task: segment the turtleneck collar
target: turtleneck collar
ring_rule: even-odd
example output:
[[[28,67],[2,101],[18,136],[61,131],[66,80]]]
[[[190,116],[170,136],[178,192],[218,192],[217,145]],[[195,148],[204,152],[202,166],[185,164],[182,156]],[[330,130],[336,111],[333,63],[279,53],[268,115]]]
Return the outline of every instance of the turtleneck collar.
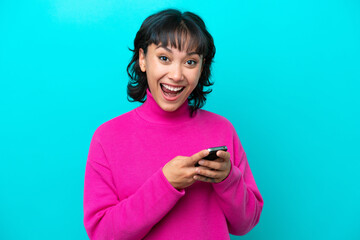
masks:
[[[136,109],[138,114],[144,119],[148,121],[153,123],[164,124],[176,124],[183,123],[192,119],[195,115],[195,112],[191,118],[190,111],[190,107],[187,100],[176,110],[172,112],[168,112],[163,110],[156,102],[148,88],[147,91],[147,98],[145,102],[141,106]]]

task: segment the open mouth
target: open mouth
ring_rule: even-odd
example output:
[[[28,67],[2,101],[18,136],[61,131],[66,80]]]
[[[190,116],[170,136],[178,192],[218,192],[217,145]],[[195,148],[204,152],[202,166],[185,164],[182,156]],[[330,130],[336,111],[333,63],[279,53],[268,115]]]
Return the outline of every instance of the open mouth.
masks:
[[[161,88],[165,96],[168,97],[172,98],[175,97],[181,93],[185,88],[186,87],[176,87],[165,84],[160,83],[161,87]]]

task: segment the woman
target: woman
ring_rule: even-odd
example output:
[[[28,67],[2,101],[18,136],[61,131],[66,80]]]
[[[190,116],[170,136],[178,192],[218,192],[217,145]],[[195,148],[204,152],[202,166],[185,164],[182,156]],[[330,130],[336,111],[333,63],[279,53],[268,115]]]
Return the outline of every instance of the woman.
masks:
[[[128,72],[131,79],[128,85],[128,96],[130,100],[143,102],[142,106],[102,124],[95,132],[90,145],[85,177],[84,206],[84,222],[88,235],[92,239],[230,239],[229,234],[242,235],[248,232],[258,223],[263,204],[263,200],[255,183],[243,149],[235,130],[229,121],[218,115],[200,109],[206,101],[206,94],[210,93],[203,88],[213,84],[209,81],[211,64],[215,53],[213,40],[200,17],[190,12],[183,13],[170,9],[152,15],[145,20],[137,34],[134,43],[133,57],[128,67]],[[208,147],[227,146],[228,151],[217,151],[217,160],[203,160],[209,154]]]

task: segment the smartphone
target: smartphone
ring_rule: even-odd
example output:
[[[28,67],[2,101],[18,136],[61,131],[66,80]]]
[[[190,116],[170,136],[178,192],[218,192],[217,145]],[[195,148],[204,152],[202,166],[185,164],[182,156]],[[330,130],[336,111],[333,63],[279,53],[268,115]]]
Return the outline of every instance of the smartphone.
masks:
[[[218,158],[219,158],[216,154],[218,153],[216,152],[220,150],[223,151],[227,151],[227,147],[225,146],[219,146],[221,147],[216,147],[210,148],[208,149],[209,153],[210,154],[202,159],[209,160],[214,160]],[[195,165],[196,167],[199,166],[200,166],[197,162]]]
[[[214,160],[218,158],[219,158],[216,154],[218,153],[216,152],[220,150],[223,151],[227,151],[227,147],[225,146],[219,146],[221,147],[216,147],[210,148],[208,149],[209,153],[209,155],[205,157],[204,158],[204,159],[209,160]]]

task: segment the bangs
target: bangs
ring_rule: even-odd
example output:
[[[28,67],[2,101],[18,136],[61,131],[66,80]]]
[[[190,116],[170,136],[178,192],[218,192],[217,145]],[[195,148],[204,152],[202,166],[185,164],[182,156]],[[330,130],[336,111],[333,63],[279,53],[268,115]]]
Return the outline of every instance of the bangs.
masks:
[[[207,40],[200,29],[194,24],[190,22],[186,22],[182,20],[175,21],[179,19],[172,19],[159,26],[152,32],[148,41],[148,44],[154,43],[155,45],[170,46],[176,48],[180,51],[193,52],[203,56],[207,56]]]

